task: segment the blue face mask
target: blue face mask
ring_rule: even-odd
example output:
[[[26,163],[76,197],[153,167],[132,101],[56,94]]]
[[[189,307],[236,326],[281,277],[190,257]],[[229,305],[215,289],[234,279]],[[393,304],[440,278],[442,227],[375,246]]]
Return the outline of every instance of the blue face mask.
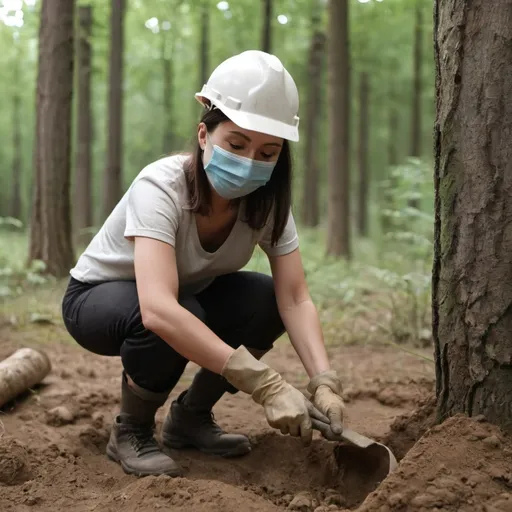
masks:
[[[226,199],[235,199],[249,194],[265,184],[269,181],[276,163],[277,162],[263,162],[240,156],[225,150],[214,144],[212,156],[210,160],[205,167],[205,171],[210,182],[217,193],[222,197]]]

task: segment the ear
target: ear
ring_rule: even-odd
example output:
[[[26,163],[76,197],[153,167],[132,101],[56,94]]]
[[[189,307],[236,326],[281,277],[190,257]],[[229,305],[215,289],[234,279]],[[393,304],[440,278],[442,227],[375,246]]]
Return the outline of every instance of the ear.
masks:
[[[205,123],[201,122],[198,126],[198,142],[200,147],[204,152],[205,146],[206,148],[207,128],[205,124]]]

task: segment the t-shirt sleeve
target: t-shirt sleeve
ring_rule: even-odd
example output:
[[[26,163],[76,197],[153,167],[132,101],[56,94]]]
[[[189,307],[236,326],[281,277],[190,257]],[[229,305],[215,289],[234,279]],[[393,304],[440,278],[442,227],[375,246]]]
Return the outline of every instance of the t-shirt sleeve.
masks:
[[[174,246],[175,244],[181,209],[177,205],[172,189],[161,181],[153,177],[146,176],[138,180],[133,184],[128,192],[126,215],[125,237],[143,236],[159,240]]]
[[[258,243],[264,252],[269,256],[281,256],[293,252],[299,245],[299,240],[295,222],[292,212],[290,211],[286,225],[284,230],[276,245],[272,247],[271,241],[273,226],[273,220],[270,221],[263,230],[262,235]],[[272,211],[271,216],[274,215]]]

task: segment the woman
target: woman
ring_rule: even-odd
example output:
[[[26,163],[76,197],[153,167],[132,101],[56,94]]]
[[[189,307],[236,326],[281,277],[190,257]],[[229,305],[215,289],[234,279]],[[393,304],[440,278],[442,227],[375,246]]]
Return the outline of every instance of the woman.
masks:
[[[334,432],[341,432],[343,412],[340,381],[329,365],[317,312],[306,287],[295,224],[291,212],[291,161],[288,141],[298,141],[298,92],[294,82],[277,57],[258,51],[247,51],[220,63],[196,98],[206,107],[197,131],[197,148],[192,155],[180,154],[162,158],[143,169],[70,272],[71,277],[62,305],[65,324],[72,337],[84,348],[99,355],[120,356],[123,365],[121,410],[115,419],[107,449],[108,456],[121,464],[125,472],[141,476],[153,474],[181,475],[180,467],[160,447],[153,436],[155,412],[163,405],[190,360],[201,366],[190,386],[172,404],[162,428],[162,446],[177,449],[188,446],[226,457],[246,454],[252,449],[247,436],[224,433],[213,419],[212,408],[225,392],[245,391],[263,407],[268,423],[283,433],[301,437],[306,444],[312,440],[312,415],[328,423]],[[286,330],[310,378],[311,402],[260,359]],[[240,270],[250,259],[257,243],[267,253],[273,276]]]

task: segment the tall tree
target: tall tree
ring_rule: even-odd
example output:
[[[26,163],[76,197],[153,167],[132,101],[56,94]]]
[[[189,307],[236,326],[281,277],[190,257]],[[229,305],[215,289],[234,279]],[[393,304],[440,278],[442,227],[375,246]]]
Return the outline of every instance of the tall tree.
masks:
[[[123,82],[124,30],[125,0],[111,0],[110,35],[110,50],[108,106],[109,110],[107,132],[107,166],[105,170],[104,180],[103,217],[106,218],[112,211],[122,195],[122,159],[123,137]]]
[[[360,72],[359,95],[359,115],[358,146],[357,150],[358,160],[359,179],[358,186],[358,214],[357,221],[358,231],[361,236],[367,236],[368,232],[368,195],[369,183],[368,160],[369,132],[369,80],[367,72]]]
[[[329,186],[328,213],[327,253],[336,256],[351,258],[350,227],[350,205],[349,200],[350,178],[349,161],[350,157],[349,136],[350,114],[350,76],[349,53],[349,13],[348,0],[329,0],[328,47],[328,117],[329,133],[328,178]]]
[[[70,189],[71,116],[72,108],[74,53],[74,21],[75,0],[43,0],[41,8],[36,105],[36,124],[34,166],[35,182],[31,225],[29,262],[36,259],[44,261],[48,273],[58,276],[66,276],[74,260],[71,231]]]
[[[319,185],[320,177],[318,144],[320,136],[319,124],[321,119],[322,75],[324,60],[326,37],[321,25],[321,6],[319,1],[312,12],[312,36],[310,46],[308,71],[309,75],[306,111],[306,120],[304,154],[305,170],[304,175],[302,210],[302,221],[305,226],[314,227],[319,224]]]
[[[21,81],[21,65],[22,67],[19,36],[17,33],[14,38],[15,56],[13,63],[13,73],[12,82],[14,86],[12,98],[12,137],[13,147],[12,170],[12,181],[10,211],[10,216],[16,219],[22,220],[22,197],[21,193],[22,163],[22,101],[21,92],[23,89]]]
[[[261,43],[261,48],[263,52],[272,53],[272,7],[273,0],[262,0],[262,9],[263,17],[262,15],[263,24],[262,22]]]
[[[170,22],[164,22],[161,35],[161,57],[162,63],[163,85],[162,89],[163,99],[163,131],[162,152],[167,153],[173,149],[174,143],[173,120],[172,104],[173,90],[173,68],[172,64],[173,38],[173,32],[171,32],[171,26]]]
[[[79,31],[77,45],[77,70],[78,80],[77,89],[78,97],[77,120],[77,142],[75,174],[74,215],[74,223],[73,227],[76,241],[80,244],[87,243],[92,235],[85,229],[91,227],[93,223],[92,206],[92,119],[91,85],[92,52],[91,47],[92,7],[88,5],[78,6],[78,27]]]
[[[419,158],[421,155],[421,136],[422,118],[421,114],[422,82],[423,48],[423,23],[422,0],[416,0],[415,13],[414,33],[413,56],[413,86],[412,97],[411,120],[411,140],[410,155]],[[415,197],[409,201],[411,207],[419,208],[419,200]]]
[[[201,90],[202,86],[207,82],[209,75],[209,56],[210,38],[209,33],[210,19],[209,21],[210,15],[208,2],[203,0],[200,7],[200,23],[201,29],[200,34],[199,58],[200,66],[200,82],[198,90]]]
[[[472,416],[482,414],[490,421],[512,432],[512,345],[510,341],[512,326],[512,229],[512,146],[509,141],[512,130],[512,27],[510,23],[511,1],[497,2],[490,8],[486,0],[436,0],[434,17],[435,39],[437,115],[435,125],[435,252],[433,272],[433,332],[435,345],[438,411],[439,419],[462,411]]]

